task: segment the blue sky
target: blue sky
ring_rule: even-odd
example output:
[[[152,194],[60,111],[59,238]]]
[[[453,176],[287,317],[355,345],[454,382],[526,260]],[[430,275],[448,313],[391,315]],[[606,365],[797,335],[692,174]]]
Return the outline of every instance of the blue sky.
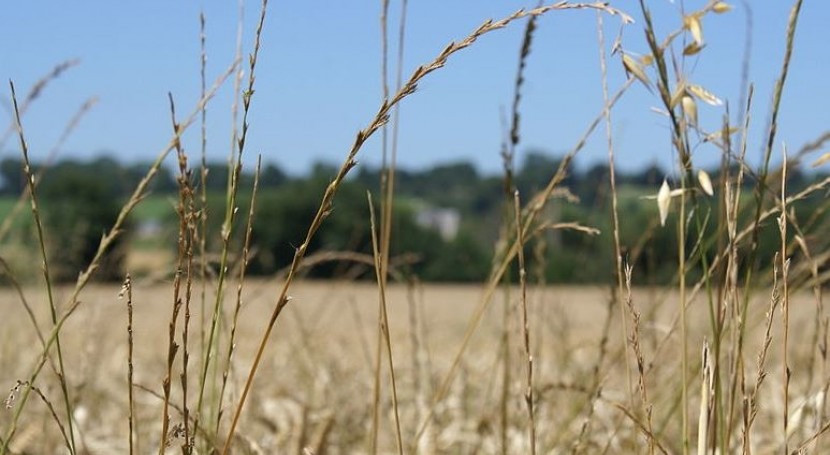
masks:
[[[14,80],[20,95],[58,63],[76,57],[82,62],[48,86],[23,119],[34,160],[45,157],[78,107],[92,95],[100,100],[65,144],[60,156],[87,158],[110,152],[127,162],[152,159],[169,140],[171,132],[167,93],[172,92],[181,116],[190,111],[199,97],[199,12],[204,11],[207,22],[208,79],[210,84],[232,61],[235,50],[239,7],[234,1],[164,1],[118,2],[95,0],[72,2],[32,0],[5,3],[0,18],[1,125],[10,122],[8,79]],[[257,153],[294,174],[306,172],[314,161],[342,162],[357,130],[367,125],[381,100],[379,1],[284,2],[270,1],[251,112],[247,162],[252,164]],[[416,93],[401,104],[399,163],[406,168],[424,168],[440,162],[469,160],[485,172],[499,172],[502,111],[510,107],[523,22],[490,34],[452,58],[447,66],[426,78]],[[520,155],[530,149],[561,153],[572,146],[602,106],[595,14],[589,11],[551,12],[540,20],[526,75]],[[779,139],[793,150],[829,128],[830,46],[825,46],[830,7],[826,1],[805,1],[780,117]],[[500,18],[535,1],[409,1],[404,74],[433,58],[449,41],[461,39],[487,18]],[[699,58],[687,62],[692,79],[738,108],[747,11],[739,0],[730,14],[707,16],[702,23],[707,47]],[[656,162],[667,168],[674,163],[665,119],[649,109],[659,104],[656,96],[636,84],[614,110],[614,132],[620,168],[631,170]],[[792,1],[751,2],[754,26],[750,79],[757,86],[749,155],[757,160],[768,114],[774,81],[780,71],[787,17]],[[230,151],[230,112],[234,86],[228,83],[209,107],[209,158],[224,160]],[[616,1],[611,4],[631,14],[636,22],[623,31],[623,48],[633,53],[646,51],[637,1]],[[681,0],[648,0],[661,34],[681,25]],[[604,132],[599,130],[577,161],[581,167],[606,159]],[[245,2],[243,48],[250,52],[260,2]],[[701,126],[711,131],[719,126],[723,108],[699,105]],[[358,160],[375,164],[380,162],[380,135],[367,143]],[[710,165],[719,159],[718,150],[704,145],[694,151],[695,164]],[[612,92],[625,78],[618,56],[609,60],[609,82]],[[400,2],[390,2],[391,47],[394,51]],[[198,127],[185,135],[185,148],[195,156],[199,151]],[[610,42],[619,31],[619,19],[605,16],[606,40]],[[4,157],[19,153],[16,140],[8,140],[0,153]],[[684,6],[689,11],[705,2],[688,0]],[[390,74],[397,63],[390,57]]]

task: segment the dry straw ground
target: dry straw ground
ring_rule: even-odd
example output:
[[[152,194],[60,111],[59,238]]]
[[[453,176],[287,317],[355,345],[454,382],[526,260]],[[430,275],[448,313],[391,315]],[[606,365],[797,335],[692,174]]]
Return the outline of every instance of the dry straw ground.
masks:
[[[298,453],[301,447],[327,448],[326,453],[363,452],[372,402],[372,348],[377,330],[377,289],[375,285],[344,282],[300,282],[292,293],[294,298],[278,326],[240,433],[239,453]],[[611,453],[626,453],[643,445],[644,438],[619,408],[629,408],[618,323],[606,332],[603,326],[610,310],[610,289],[551,287],[529,290],[540,448],[594,453],[607,446]],[[95,285],[80,294],[84,304],[65,328],[64,349],[81,445],[89,453],[127,453],[127,307],[118,287]],[[452,360],[470,317],[482,296],[479,286],[430,285],[413,287],[397,285],[388,288],[388,304],[399,386],[402,426],[411,435]],[[458,378],[424,438],[423,448],[443,453],[500,452],[500,371],[504,368],[502,296],[491,307],[464,360]],[[137,453],[153,452],[158,446],[161,404],[157,386],[165,370],[164,357],[171,291],[167,284],[135,284],[134,289],[134,374]],[[654,426],[667,427],[660,433],[677,434],[679,422],[672,410],[679,400],[676,377],[679,366],[678,342],[665,339],[676,319],[676,294],[663,289],[632,289],[633,305],[643,313],[639,337],[649,372],[646,382],[655,411]],[[41,349],[26,317],[17,309],[16,295],[8,288],[0,294],[3,317],[1,382],[10,385],[25,374]],[[237,340],[238,352],[231,374],[230,390],[238,390],[251,360],[252,351],[273,303],[274,282],[254,281],[247,284]],[[11,448],[16,453],[52,453],[64,445],[45,406],[33,403]],[[508,439],[510,453],[528,452],[523,420],[521,340],[512,336],[508,355],[515,373],[510,384]],[[758,453],[770,453],[779,440],[769,429],[779,417],[782,403],[772,392],[780,386],[775,375],[763,387],[764,402],[755,441]],[[809,436],[816,418],[807,382],[810,372],[798,367],[793,387],[796,406],[805,406],[796,430],[799,438]],[[764,310],[769,307],[769,297],[759,293],[751,303],[757,317],[748,324],[747,341],[755,350],[764,340]],[[808,365],[814,348],[811,330],[795,330],[791,338],[793,365]],[[810,294],[793,297],[792,327],[813,327],[815,309]],[[699,346],[709,330],[703,301],[691,302],[690,341]],[[395,450],[391,419],[382,419],[381,453]],[[519,289],[511,289],[508,304],[515,311],[519,304]],[[53,383],[41,389],[47,397],[60,393]],[[666,451],[678,451],[677,441],[663,440]],[[596,369],[604,348],[608,358],[598,374]],[[780,364],[779,353],[771,351],[768,363]],[[386,417],[392,406],[387,396],[381,406]],[[590,431],[579,436],[591,411]],[[46,297],[37,291],[28,293],[33,301]],[[65,296],[69,289],[57,289],[57,296]],[[508,322],[515,330],[519,319]],[[754,378],[753,364],[746,371]]]

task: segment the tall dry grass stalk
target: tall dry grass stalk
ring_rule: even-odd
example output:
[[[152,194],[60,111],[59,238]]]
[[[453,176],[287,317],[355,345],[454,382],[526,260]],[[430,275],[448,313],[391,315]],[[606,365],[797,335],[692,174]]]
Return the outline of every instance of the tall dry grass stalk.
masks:
[[[381,380],[380,375],[382,360],[381,354],[383,342],[385,342],[390,373],[396,440],[399,453],[403,451],[397,389],[391,342],[388,325],[388,310],[386,302],[386,291],[388,275],[390,241],[392,229],[392,215],[394,207],[394,189],[397,148],[396,138],[389,157],[388,140],[388,125],[382,127],[382,165],[380,186],[382,195],[380,233],[376,229],[373,202],[369,194],[368,200],[370,211],[370,224],[375,270],[379,293],[378,326],[375,360],[375,370],[372,415],[373,415],[370,448],[370,453],[377,453],[378,443]],[[387,100],[389,96],[388,71],[388,19],[389,1],[382,0],[380,20],[381,36],[381,70],[382,100]],[[403,40],[399,42],[398,77],[398,90],[400,86],[400,75],[402,62],[400,57],[403,51]],[[400,28],[404,28],[405,10],[403,11]],[[397,136],[397,115],[393,135]],[[395,106],[396,115],[400,106]]]
[[[627,342],[631,347],[637,367],[638,377],[637,387],[639,394],[640,402],[645,419],[644,428],[644,433],[648,442],[649,453],[653,455],[656,445],[654,431],[652,423],[653,411],[653,406],[649,397],[647,385],[646,370],[646,363],[640,340],[641,329],[640,325],[641,315],[633,303],[631,287],[633,270],[632,266],[626,264],[624,269],[625,275],[625,294],[624,298],[625,306],[630,313],[632,322],[631,334]]]
[[[528,317],[527,278],[524,253],[525,243],[524,232],[521,222],[521,205],[520,196],[518,190],[514,192],[515,222],[518,243],[519,247],[517,253],[520,293],[521,311],[521,327],[526,366],[524,401],[527,409],[528,419],[527,427],[529,448],[532,455],[536,455],[536,428],[534,404],[534,393],[533,368],[534,362],[530,344],[530,325]]]
[[[222,410],[231,372],[236,345],[236,339],[239,317],[243,304],[243,287],[245,280],[251,252],[251,242],[253,231],[253,225],[261,166],[261,154],[258,158],[255,173],[245,231],[245,235],[242,247],[242,254],[237,285],[235,303],[230,325],[230,331],[224,363],[220,389],[219,391],[217,408],[220,414],[213,430],[215,434],[219,434]]]
[[[319,207],[309,226],[303,242],[297,247],[290,267],[256,351],[252,365],[241,394],[222,453],[227,454],[243,409],[264,353],[265,347],[271,335],[275,323],[290,299],[288,292],[308,249],[310,242],[331,212],[333,199],[345,177],[356,164],[355,158],[366,141],[386,123],[393,108],[405,98],[415,92],[418,82],[432,72],[443,67],[451,55],[470,46],[481,36],[504,27],[518,18],[542,15],[553,10],[578,9],[592,8],[601,10],[613,15],[621,15],[623,19],[630,22],[629,18],[618,10],[601,3],[589,4],[565,4],[561,3],[526,11],[521,10],[499,21],[487,21],[461,41],[451,43],[431,62],[423,66],[419,66],[396,94],[382,103],[377,113],[365,128],[359,131],[344,161],[323,194]],[[414,443],[420,438],[426,425],[424,422],[420,427]],[[564,176],[560,175],[547,192],[548,196],[555,186]],[[434,407],[426,420],[431,419]],[[457,366],[457,360],[454,364],[453,371]],[[591,130],[597,125],[595,121]]]
[[[624,342],[628,331],[625,307],[621,304],[624,286],[623,255],[620,238],[618,202],[616,180],[616,169],[612,125],[612,114],[610,109],[604,111],[606,143],[608,153],[609,179],[611,195],[611,211],[616,288],[611,304],[619,306],[619,310],[621,326],[621,334]],[[603,102],[607,104],[609,100],[608,75],[603,18],[601,13],[597,12],[596,17],[600,70]],[[626,350],[625,356],[627,393],[630,397],[630,402],[633,406],[632,383],[630,361]],[[618,41],[612,47],[616,48]]]
[[[134,349],[133,326],[133,305],[132,282],[129,272],[125,277],[119,297],[121,299],[126,298],[127,316],[127,344],[128,348],[127,357],[127,368],[128,412],[127,420],[128,422],[128,443],[130,455],[134,454],[135,425],[134,418],[135,411],[134,388],[134,372],[133,353]]]
[[[178,162],[179,174],[178,180],[179,188],[179,199],[177,207],[177,212],[179,224],[178,228],[176,269],[173,282],[173,299],[168,327],[168,344],[166,364],[166,372],[162,382],[163,401],[158,453],[163,455],[170,443],[169,435],[171,431],[169,410],[171,399],[171,390],[174,364],[181,346],[176,342],[178,320],[185,298],[189,299],[189,288],[186,297],[183,296],[182,287],[183,280],[187,282],[185,286],[189,287],[192,261],[192,188],[190,188],[187,161],[180,140],[177,140],[174,145]],[[173,97],[169,94],[172,123],[174,132],[178,131],[179,126],[176,121]],[[183,386],[183,396],[186,401],[186,382]],[[185,407],[185,417],[187,412]]]
[[[731,308],[729,316],[733,321],[729,340],[735,352],[734,360],[726,366],[731,369],[728,386],[724,390],[730,394],[726,416],[727,420],[721,450],[726,448],[728,436],[733,434],[737,425],[737,410],[742,400],[738,399],[737,390],[746,388],[743,368],[745,326],[747,322],[745,308],[741,305],[742,297],[739,291],[739,245],[737,229],[741,197],[741,191],[744,178],[744,167],[740,165],[736,176],[730,176],[722,181],[722,197],[724,209],[724,221],[726,232],[726,242],[723,248],[725,260],[724,270],[726,295],[723,303]],[[743,163],[746,152],[748,129],[751,117],[750,112],[754,89],[750,84],[742,117],[744,121],[740,145],[739,163]],[[721,256],[717,256],[712,262],[711,267],[715,268]],[[731,141],[726,141],[726,152],[731,152],[730,147]]]
[[[236,123],[236,95],[233,109],[234,130],[232,136],[232,143],[228,166],[229,177],[226,195],[225,212],[220,234],[222,243],[214,303],[211,314],[211,321],[207,339],[206,348],[203,352],[202,368],[200,376],[197,410],[202,417],[205,396],[212,355],[219,356],[218,332],[223,311],[222,304],[224,296],[224,289],[229,269],[229,259],[237,212],[237,200],[242,163],[249,127],[248,119],[254,91],[256,68],[260,51],[263,28],[266,16],[268,1],[262,0],[259,19],[254,36],[254,45],[248,60],[248,79],[246,88],[240,93],[237,88],[236,92],[241,97],[242,107],[241,130],[237,136]],[[217,408],[214,417],[213,425],[218,431],[223,415],[222,409]],[[241,70],[237,75],[236,83],[238,87],[242,74]],[[226,444],[233,439],[231,433]],[[199,421],[193,427],[198,430]]]
[[[781,251],[780,255],[781,263],[782,297],[781,301],[783,316],[782,339],[782,363],[783,427],[783,435],[784,453],[788,452],[788,439],[790,435],[789,422],[789,403],[791,372],[789,364],[789,328],[790,324],[789,291],[789,275],[790,261],[787,249],[788,244],[787,235],[787,210],[786,199],[787,155],[785,146],[783,152],[783,162],[781,172],[781,214],[778,219],[778,224],[781,242]]]
[[[785,52],[780,74],[776,82],[774,90],[766,143],[765,144],[764,156],[755,189],[755,210],[752,234],[752,245],[749,255],[749,265],[745,273],[745,282],[750,284],[753,272],[756,267],[757,249],[760,233],[761,220],[763,207],[762,203],[767,185],[770,161],[778,127],[777,123],[784,86],[786,81],[793,49],[794,38],[802,3],[802,0],[795,0],[788,19],[785,44]],[[744,303],[744,311],[748,304],[748,295]]]
[[[23,157],[24,169],[31,205],[31,209],[35,223],[40,254],[43,277],[46,289],[52,325],[57,325],[58,321],[57,309],[53,289],[53,285],[49,267],[49,260],[46,248],[46,240],[35,187],[35,177],[30,164],[28,148],[24,133],[14,84],[10,80],[10,89],[12,98],[15,122]],[[67,448],[70,453],[74,455],[76,451],[71,399],[69,391],[64,363],[64,358],[59,333],[55,333],[55,344],[58,362],[58,379],[61,389],[66,421],[69,433]],[[32,379],[28,384],[27,391],[35,386]]]
[[[383,260],[380,251],[374,207],[371,194],[367,193],[370,215],[370,225],[376,277],[378,285],[379,302],[378,313],[378,333],[377,348],[375,354],[375,375],[373,401],[373,432],[371,446],[373,453],[377,452],[378,411],[380,407],[379,399],[380,381],[380,372],[382,361],[381,347],[384,346],[387,355],[386,360],[388,364],[392,393],[392,400],[397,448],[399,455],[404,451],[401,432],[400,415],[398,405],[398,391],[390,333],[386,290],[386,285],[383,278]]]
[[[69,292],[69,296],[63,310],[49,334],[45,337],[46,343],[26,380],[31,384],[38,378],[44,366],[50,357],[49,353],[66,321],[82,303],[78,296],[87,285],[100,264],[102,258],[122,232],[123,227],[128,217],[138,203],[143,199],[150,183],[158,172],[163,162],[186,129],[194,122],[197,115],[205,104],[211,100],[218,89],[235,68],[237,63],[233,63],[223,74],[219,76],[207,94],[199,100],[194,110],[184,120],[179,122],[179,129],[158,155],[123,206],[111,228],[104,234],[93,258],[85,269],[80,274],[74,286]],[[17,431],[19,420],[28,402],[29,390],[25,389],[16,405],[15,410],[5,436],[0,447],[0,455],[8,454],[9,446]]]
[[[773,266],[773,281],[770,302],[770,306],[766,314],[766,321],[764,337],[761,349],[757,356],[757,371],[753,387],[745,396],[744,400],[743,433],[742,435],[743,453],[748,454],[752,452],[751,433],[752,427],[757,416],[758,408],[758,394],[768,374],[766,369],[767,358],[772,341],[772,329],[775,312],[780,304],[780,292],[778,286],[779,272],[778,255],[777,253]]]
[[[199,177],[199,228],[197,232],[198,236],[200,295],[199,299],[200,307],[200,349],[203,353],[206,349],[206,318],[208,274],[207,235],[207,230],[209,214],[207,200],[207,184],[209,171],[207,161],[207,108],[205,104],[200,111],[200,155],[201,159]],[[207,89],[206,69],[207,65],[206,36],[206,17],[202,10],[200,17],[200,97],[204,97]]]
[[[514,174],[516,150],[520,142],[521,119],[520,110],[527,61],[530,54],[537,18],[533,16],[527,19],[519,52],[518,64],[514,84],[509,129],[505,133],[501,153],[503,172],[504,212],[500,236],[505,240],[515,233],[519,236],[521,218],[515,213],[521,209],[516,206],[516,189]],[[509,404],[511,397],[512,370],[511,341],[512,300],[511,295],[513,283],[512,278],[506,275],[502,279],[504,296],[501,345],[502,366],[501,389],[499,405],[500,423],[499,430],[501,453],[506,455],[509,451],[508,429],[510,417]],[[500,242],[499,247],[504,248],[508,243]],[[530,448],[535,451],[535,440]],[[531,422],[531,428],[535,427]]]

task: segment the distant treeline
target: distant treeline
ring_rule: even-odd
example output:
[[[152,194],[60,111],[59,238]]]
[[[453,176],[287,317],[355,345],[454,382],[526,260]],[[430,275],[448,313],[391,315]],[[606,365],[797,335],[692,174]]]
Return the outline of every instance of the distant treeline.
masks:
[[[512,191],[507,191],[504,175],[483,175],[469,162],[454,162],[416,171],[398,168],[395,182],[396,206],[391,250],[398,274],[430,281],[469,281],[486,279],[497,243],[511,209]],[[45,168],[35,165],[35,172],[44,172],[38,191],[49,228],[54,260],[62,264],[55,274],[74,280],[80,267],[93,256],[102,232],[113,220],[125,200],[148,170],[148,163],[124,164],[109,157],[86,161],[63,160]],[[610,282],[614,275],[610,202],[609,168],[603,163],[581,170],[570,169],[562,187],[570,191],[552,203],[543,221],[549,224],[571,222],[600,230],[598,236],[572,229],[546,229],[528,245],[528,263],[538,281],[582,283]],[[289,264],[318,206],[323,191],[337,169],[327,164],[316,164],[306,177],[290,176],[274,163],[262,166],[253,231],[251,274],[272,274]],[[625,256],[635,267],[635,281],[662,285],[676,279],[664,265],[677,262],[677,231],[673,217],[661,228],[655,202],[642,197],[655,194],[667,173],[655,165],[636,172],[616,172],[620,215],[620,238]],[[332,215],[309,248],[309,254],[344,251],[371,254],[367,189],[377,202],[380,195],[381,169],[360,165],[338,192]],[[543,153],[527,153],[512,173],[511,182],[525,202],[547,184],[560,165],[560,159]],[[206,183],[209,250],[214,253],[221,247],[220,236],[229,173],[227,163],[211,163]],[[20,159],[7,158],[0,162],[0,196],[18,196],[26,184]],[[323,261],[307,272],[311,277],[331,277],[345,274],[373,278],[370,266]],[[169,237],[163,244],[175,250],[177,219],[171,203],[153,219],[132,219],[132,228],[151,221],[162,226],[158,234]],[[162,167],[151,186],[151,194],[174,201],[180,186],[175,171]],[[98,277],[119,280],[123,272],[123,257],[130,244],[128,235]],[[779,243],[774,226],[761,232],[760,263],[770,263]],[[695,241],[722,242],[723,226],[702,225],[702,232],[691,232],[688,251],[695,251]],[[254,177],[250,169],[243,169],[239,185],[239,214],[247,214]],[[788,174],[788,187],[794,192],[816,180],[794,169]],[[237,217],[233,247],[240,251],[244,216]],[[700,201],[702,211],[721,210],[717,197]],[[190,184],[199,191],[201,184],[198,170],[193,171]],[[827,241],[813,231],[805,233],[807,242]],[[806,200],[799,207],[808,207],[816,201]],[[714,168],[710,173],[717,182],[719,172]],[[749,174],[746,187],[756,185]],[[812,226],[822,226],[824,214]],[[444,209],[440,216],[432,216],[437,209]]]
[[[399,194],[432,199],[436,196],[451,197],[444,205],[474,209],[477,202],[483,207],[489,206],[487,199],[503,200],[504,174],[489,175],[480,173],[472,163],[459,161],[439,164],[419,171],[396,169],[396,188]],[[66,159],[48,166],[48,179],[53,180],[76,174],[98,175],[114,195],[128,196],[146,173],[151,163],[140,162],[126,165],[111,157],[100,157],[89,161]],[[523,157],[513,176],[513,183],[520,193],[527,195],[545,185],[561,163],[560,159],[541,152],[530,152]],[[607,163],[599,163],[582,170],[571,167],[564,183],[580,200],[583,205],[592,205],[607,192],[609,169]],[[337,169],[333,164],[315,163],[307,176],[291,176],[275,163],[265,163],[259,175],[259,188],[267,189],[317,177],[332,177]],[[617,185],[657,188],[665,177],[674,174],[654,164],[634,172],[615,171]],[[17,195],[26,186],[21,159],[8,157],[0,160],[0,196]],[[161,167],[150,187],[155,194],[170,194],[178,191],[176,171],[168,167]],[[226,191],[229,173],[227,162],[208,162],[209,173],[207,191]],[[369,188],[378,189],[381,169],[361,164],[351,175],[351,180]],[[805,174],[799,169],[789,169],[788,174],[788,186],[793,189],[803,188],[823,175]],[[253,183],[253,168],[242,168],[240,188],[250,188]],[[747,189],[755,186],[751,174],[745,181]],[[716,179],[720,169],[709,169],[709,173]],[[458,190],[458,194],[447,194],[447,188]],[[43,167],[35,163],[33,171],[37,172]]]

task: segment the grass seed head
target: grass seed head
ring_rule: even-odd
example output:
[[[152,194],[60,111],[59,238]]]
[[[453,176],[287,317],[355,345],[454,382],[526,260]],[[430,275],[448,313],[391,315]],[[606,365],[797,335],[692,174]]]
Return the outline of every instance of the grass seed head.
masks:
[[[671,191],[669,186],[665,178],[657,195],[657,201],[660,218],[661,226],[665,226],[665,222],[667,218],[670,206],[671,200]]]
[[[697,176],[699,184],[705,193],[709,196],[713,196],[714,192],[712,183],[710,177],[707,172],[702,169],[700,169]]]

